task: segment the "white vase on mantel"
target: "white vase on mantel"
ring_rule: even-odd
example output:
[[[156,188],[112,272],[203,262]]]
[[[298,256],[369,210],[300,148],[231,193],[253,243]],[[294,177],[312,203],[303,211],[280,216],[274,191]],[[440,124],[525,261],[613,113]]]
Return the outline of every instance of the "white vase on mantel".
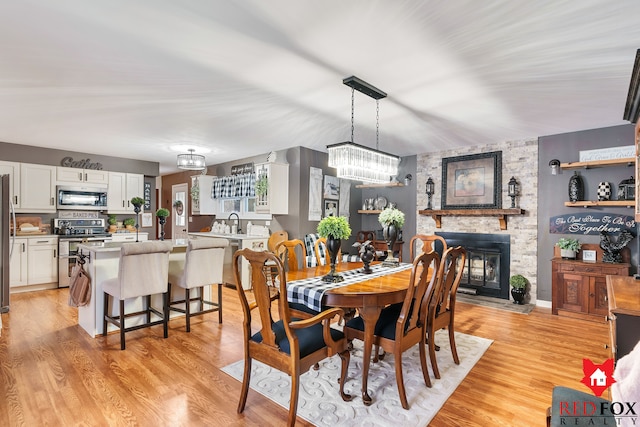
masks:
[[[561,254],[561,257],[564,259],[575,259],[576,257],[576,251],[568,249],[562,249],[560,250]]]

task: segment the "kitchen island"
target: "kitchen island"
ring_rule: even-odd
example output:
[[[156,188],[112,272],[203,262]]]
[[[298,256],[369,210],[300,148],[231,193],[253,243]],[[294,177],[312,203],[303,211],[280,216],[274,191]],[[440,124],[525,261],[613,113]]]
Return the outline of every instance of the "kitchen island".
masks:
[[[200,238],[224,238],[229,240],[229,247],[225,250],[225,255],[223,277],[224,283],[231,286],[236,286],[232,263],[234,253],[238,250],[248,248],[257,251],[267,250],[267,244],[269,236],[240,234],[228,234],[209,232],[189,232],[189,236]],[[240,264],[242,285],[245,290],[251,288],[250,277],[250,264],[243,258]]]
[[[78,245],[78,253],[86,257],[85,269],[91,279],[91,298],[89,304],[78,308],[78,324],[93,337],[103,334],[103,296],[102,283],[106,280],[118,276],[120,249],[123,244],[136,244],[128,242],[85,242]],[[173,249],[170,255],[170,260],[184,258],[186,253],[187,240],[183,239],[173,241]],[[142,307],[143,297],[125,300],[125,312],[139,311]],[[184,295],[182,288],[175,285],[172,289],[172,297],[175,301]],[[162,307],[162,294],[152,296],[152,305],[157,308]],[[127,319],[127,326],[133,326],[137,323],[145,323],[141,315],[139,318],[133,317]],[[210,287],[205,287],[205,299],[211,296]],[[184,314],[171,311],[170,317],[184,316]],[[118,304],[114,304],[112,314],[118,313]],[[108,324],[109,330],[116,330],[115,326]]]

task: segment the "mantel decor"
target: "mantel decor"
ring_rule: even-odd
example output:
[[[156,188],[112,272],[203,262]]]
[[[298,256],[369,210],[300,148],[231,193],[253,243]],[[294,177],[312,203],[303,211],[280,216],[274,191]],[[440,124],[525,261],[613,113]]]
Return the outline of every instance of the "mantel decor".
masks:
[[[502,151],[446,158],[442,158],[442,209],[500,209],[502,205],[501,195],[502,183]]]

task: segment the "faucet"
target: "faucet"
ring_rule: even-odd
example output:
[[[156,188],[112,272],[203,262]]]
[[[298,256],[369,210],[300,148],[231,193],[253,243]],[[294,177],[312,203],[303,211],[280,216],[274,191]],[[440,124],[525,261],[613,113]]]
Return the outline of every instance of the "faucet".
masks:
[[[241,234],[241,221],[238,214],[235,212],[233,212],[229,215],[228,220],[229,222],[234,214],[238,222],[237,234]]]

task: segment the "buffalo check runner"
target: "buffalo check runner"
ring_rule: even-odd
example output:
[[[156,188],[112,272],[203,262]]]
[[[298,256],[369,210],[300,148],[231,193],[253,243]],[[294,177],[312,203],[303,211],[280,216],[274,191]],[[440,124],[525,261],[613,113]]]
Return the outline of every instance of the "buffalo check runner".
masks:
[[[287,282],[287,298],[290,303],[301,303],[316,311],[321,311],[322,301],[324,293],[330,290],[355,283],[362,282],[373,278],[391,274],[411,268],[412,264],[406,263],[402,263],[395,267],[384,267],[380,264],[371,267],[372,273],[368,274],[361,273],[359,269],[345,271],[339,273],[343,276],[344,281],[335,283],[331,282],[324,282],[321,276]]]

